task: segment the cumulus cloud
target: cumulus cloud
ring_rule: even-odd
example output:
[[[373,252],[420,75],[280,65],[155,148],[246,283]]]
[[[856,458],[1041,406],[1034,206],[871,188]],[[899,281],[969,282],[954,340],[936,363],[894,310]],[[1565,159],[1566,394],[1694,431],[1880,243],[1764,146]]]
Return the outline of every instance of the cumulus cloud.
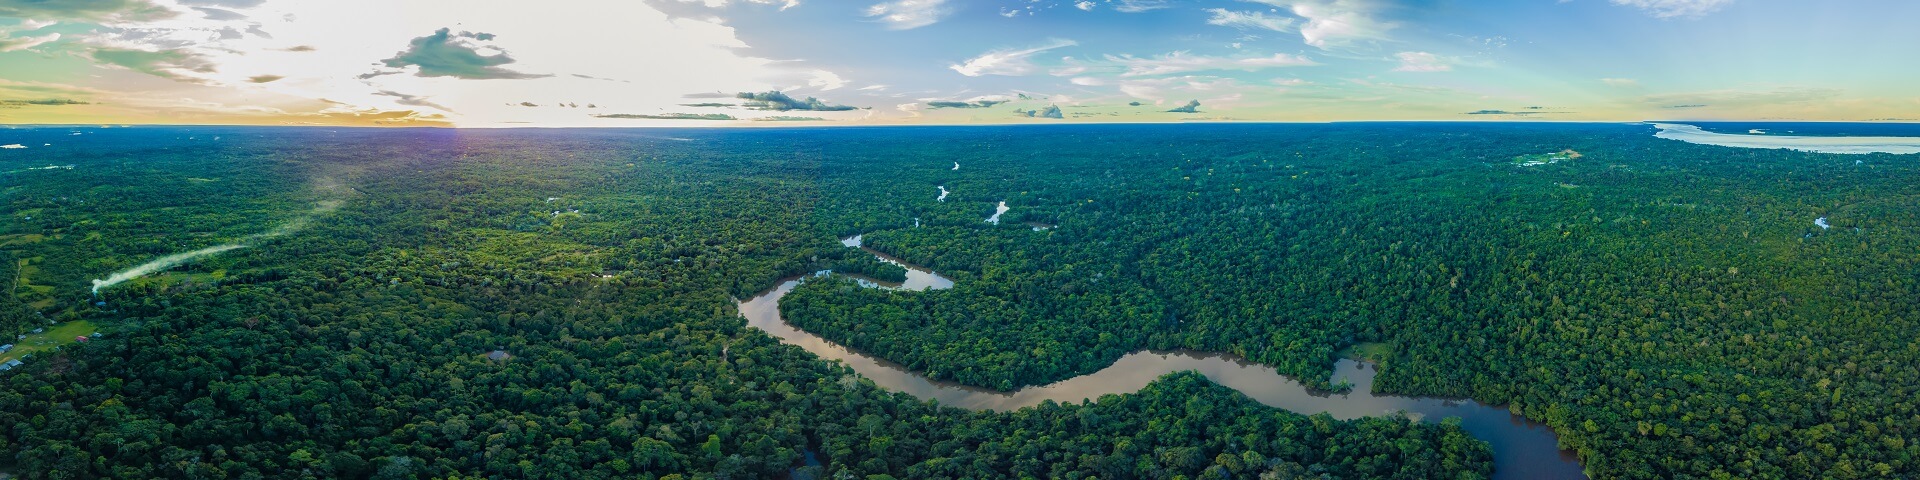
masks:
[[[945,5],[945,0],[898,0],[871,5],[864,11],[864,15],[887,24],[887,28],[894,30],[902,30],[918,28],[935,23],[952,11]]]
[[[1015,110],[1016,115],[1032,118],[1064,119],[1063,111],[1057,105],[1050,105],[1045,108],[1037,110]]]
[[[591,117],[607,119],[635,119],[668,120],[738,120],[730,115],[722,114],[664,113],[666,114],[596,114]]]
[[[1678,18],[1698,18],[1714,12],[1734,3],[1734,0],[1610,0],[1613,4],[1641,9],[1654,17],[1663,19]]]
[[[1074,4],[1075,7],[1081,10],[1086,11],[1090,11],[1094,9],[1097,4],[1089,0],[1082,0]]]
[[[1426,52],[1416,52],[1410,51],[1394,54],[1401,64],[1392,70],[1402,72],[1442,72],[1452,70],[1452,66],[1444,59],[1434,54]]]
[[[747,92],[736,93],[735,98],[746,100],[742,107],[753,110],[788,111],[792,110],[813,111],[850,111],[858,108],[850,106],[828,104],[814,97],[807,97],[803,100],[796,99],[779,91],[770,91],[761,93]]]
[[[1225,26],[1243,29],[1260,29],[1281,32],[1295,32],[1296,19],[1292,18],[1266,15],[1262,12],[1248,12],[1232,11],[1221,8],[1211,8],[1205,10],[1213,16],[1206,22],[1212,25]]]
[[[1105,59],[1110,63],[1124,68],[1123,77],[1168,75],[1179,73],[1214,70],[1240,70],[1251,71],[1279,67],[1312,66],[1318,64],[1312,60],[1298,55],[1276,54],[1269,56],[1231,57],[1193,55],[1186,52],[1175,52],[1147,58],[1126,55],[1117,56],[1109,55]]]
[[[178,16],[180,12],[149,0],[0,0],[0,17],[27,18],[50,20],[65,20],[112,23],[154,20]]]
[[[949,68],[966,76],[973,77],[987,75],[1018,76],[1032,73],[1035,69],[1029,57],[1049,50],[1078,45],[1075,41],[1064,39],[1051,39],[1040,45],[1026,48],[997,50],[988,52],[960,64],[950,66]]]
[[[444,27],[430,35],[413,39],[406,50],[399,52],[393,57],[381,61],[383,65],[393,68],[417,67],[416,75],[420,77],[451,77],[465,79],[525,79],[547,77],[551,75],[528,74],[505,69],[500,66],[516,62],[506,51],[482,43],[494,40],[495,36],[488,33],[460,32],[456,34]],[[481,55],[481,49],[499,51],[492,55]]]
[[[1202,104],[1197,100],[1190,100],[1188,103],[1182,106],[1167,110],[1167,112],[1174,113],[1200,113],[1197,108]]]

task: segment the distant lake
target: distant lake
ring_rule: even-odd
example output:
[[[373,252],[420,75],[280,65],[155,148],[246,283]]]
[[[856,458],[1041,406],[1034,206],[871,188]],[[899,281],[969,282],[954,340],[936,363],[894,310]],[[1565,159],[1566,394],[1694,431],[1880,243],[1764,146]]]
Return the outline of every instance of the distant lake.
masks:
[[[1691,125],[1711,133],[1746,135],[1758,130],[1765,135],[1821,136],[1864,137],[1878,136],[1891,137],[1920,137],[1920,123],[1806,122],[1707,122],[1685,121],[1660,121],[1655,123],[1667,123]]]
[[[1902,154],[1920,153],[1920,128],[1891,124],[1881,128],[1867,128],[1868,124],[1843,124],[1823,125],[1804,123],[1757,124],[1753,123],[1722,123],[1715,127],[1721,130],[1747,128],[1739,133],[1714,132],[1690,123],[1654,123],[1656,137],[1698,144],[1743,148],[1784,149],[1822,153],[1853,154],[1885,153]],[[1890,132],[1894,126],[1905,126],[1913,136],[1885,136],[1839,135],[1838,132]],[[1828,133],[1830,135],[1799,134],[1802,129]]]

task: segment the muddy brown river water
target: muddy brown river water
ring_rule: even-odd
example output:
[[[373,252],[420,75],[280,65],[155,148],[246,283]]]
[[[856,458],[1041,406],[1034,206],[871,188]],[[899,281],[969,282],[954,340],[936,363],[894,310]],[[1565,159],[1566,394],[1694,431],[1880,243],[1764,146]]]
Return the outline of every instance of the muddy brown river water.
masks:
[[[1427,422],[1458,416],[1463,429],[1492,446],[1497,479],[1586,479],[1576,456],[1557,449],[1557,438],[1547,426],[1514,415],[1503,408],[1484,405],[1471,400],[1372,394],[1376,365],[1341,359],[1335,366],[1334,381],[1348,380],[1354,388],[1348,393],[1317,392],[1269,367],[1224,354],[1187,351],[1139,351],[1124,356],[1102,370],[1051,384],[1004,392],[931,379],[898,364],[859,352],[796,328],[785,321],[779,312],[779,300],[801,283],[824,273],[785,279],[769,290],[739,303],[739,310],[751,325],[823,358],[838,360],[881,387],[964,409],[1006,411],[1037,405],[1045,401],[1072,403],[1096,400],[1103,395],[1132,393],[1165,374],[1194,370],[1216,383],[1233,389],[1265,405],[1307,415],[1325,413],[1337,419],[1403,414]],[[952,288],[955,282],[934,272],[862,246],[860,235],[841,240],[844,246],[862,249],[884,261],[908,268],[907,280],[898,284],[862,279],[862,285],[905,291]]]

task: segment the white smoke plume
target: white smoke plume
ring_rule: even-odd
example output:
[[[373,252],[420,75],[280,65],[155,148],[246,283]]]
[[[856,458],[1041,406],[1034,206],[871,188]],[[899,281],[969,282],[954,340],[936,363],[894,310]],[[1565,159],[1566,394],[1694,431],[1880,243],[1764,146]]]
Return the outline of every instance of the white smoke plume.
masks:
[[[143,276],[172,268],[197,259],[236,249],[246,248],[246,245],[234,244],[228,244],[193,251],[165,256],[113,274],[104,280],[97,279],[92,281],[92,292],[97,295],[101,289]]]
[[[98,279],[92,280],[92,293],[96,295],[103,289],[147,275],[167,270],[198,259],[237,249],[253,246],[245,243],[235,243],[205,248],[193,251],[165,256],[113,274],[104,280]],[[324,200],[317,203],[313,210],[265,233],[246,236],[243,241],[266,240],[292,234],[302,230],[312,223],[315,217],[340,209],[344,202],[340,200]]]

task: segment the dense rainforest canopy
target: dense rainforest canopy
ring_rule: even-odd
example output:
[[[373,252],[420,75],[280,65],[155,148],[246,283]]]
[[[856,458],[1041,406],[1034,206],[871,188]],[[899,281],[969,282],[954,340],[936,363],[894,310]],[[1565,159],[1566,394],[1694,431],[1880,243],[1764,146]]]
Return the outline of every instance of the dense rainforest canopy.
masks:
[[[1387,346],[1378,388],[1399,393],[1472,397],[1548,423],[1598,478],[1879,476],[1920,473],[1918,331],[1920,166],[1910,156],[1850,156],[1698,146],[1650,137],[1651,127],[1628,125],[1339,124],[615,131],[404,131],[253,128],[38,128],[0,132],[39,147],[6,152],[0,186],[0,275],[13,293],[0,301],[0,325],[13,334],[87,321],[103,336],[30,355],[22,367],[0,375],[0,469],[30,477],[718,477],[813,476],[1141,478],[1302,477],[1476,478],[1490,473],[1486,446],[1450,424],[1383,417],[1344,422],[1268,409],[1188,373],[1168,377],[1137,394],[1003,413],[961,411],[890,393],[744,325],[732,304],[793,274],[829,269],[886,278],[900,272],[836,241],[846,236],[957,279],[954,289],[908,293],[805,282],[781,304],[795,326],[943,379],[1005,390],[1091,373],[1131,350],[1181,348],[1231,352],[1325,387],[1336,352],[1363,342]],[[162,256],[226,245],[240,246],[89,294],[90,282]],[[998,225],[982,222],[1002,200],[1012,208]]]

